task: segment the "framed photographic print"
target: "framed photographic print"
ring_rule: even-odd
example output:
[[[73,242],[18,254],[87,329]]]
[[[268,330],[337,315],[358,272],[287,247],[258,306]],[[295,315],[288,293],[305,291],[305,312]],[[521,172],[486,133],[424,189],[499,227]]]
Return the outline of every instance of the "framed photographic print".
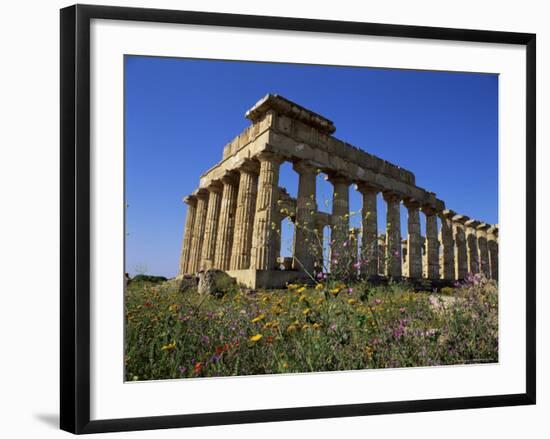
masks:
[[[535,34],[165,10],[76,5],[61,10],[61,428],[74,433],[86,433],[535,404]]]

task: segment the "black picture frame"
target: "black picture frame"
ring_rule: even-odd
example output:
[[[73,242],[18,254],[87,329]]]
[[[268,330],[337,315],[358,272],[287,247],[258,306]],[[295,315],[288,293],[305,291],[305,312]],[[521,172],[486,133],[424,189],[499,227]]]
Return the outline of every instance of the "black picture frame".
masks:
[[[307,19],[103,6],[75,5],[60,10],[60,73],[61,105],[60,116],[61,146],[61,214],[60,363],[60,428],[76,434],[167,428],[281,421],[396,413],[536,404],[536,323],[535,319],[536,239],[535,207],[536,81],[536,34],[352,22]],[[90,23],[92,19],[122,20],[299,31],[415,38],[522,45],[526,47],[526,156],[527,168],[526,289],[526,392],[515,394],[324,406],[214,413],[188,414],[120,419],[90,420],[90,148]]]

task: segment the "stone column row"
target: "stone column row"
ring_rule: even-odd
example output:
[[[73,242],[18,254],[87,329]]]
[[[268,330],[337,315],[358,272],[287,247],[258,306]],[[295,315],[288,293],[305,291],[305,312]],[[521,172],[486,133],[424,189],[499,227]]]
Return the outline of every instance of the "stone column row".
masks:
[[[248,160],[236,171],[230,171],[221,179],[184,200],[188,205],[179,270],[180,275],[210,268],[229,270],[257,269],[262,270],[275,269],[280,248],[280,229],[281,215],[278,210],[279,186],[279,171],[283,158],[273,153],[263,152],[252,160]],[[387,204],[386,231],[384,246],[384,265],[380,266],[377,230],[377,193],[383,189],[360,182],[356,187],[363,197],[362,215],[361,272],[369,276],[378,275],[381,271],[387,276],[398,278],[403,274],[402,260],[400,205],[402,200],[408,212],[405,271],[410,278],[447,279],[464,279],[467,273],[483,273],[488,277],[498,280],[498,227],[479,222],[449,210],[438,212],[412,199],[403,199],[399,194],[384,190],[382,194]],[[317,241],[322,240],[322,231],[316,223],[316,168],[307,162],[298,162],[293,165],[299,177],[295,225],[293,268],[313,273],[317,262],[322,255],[322,248]],[[333,258],[340,253],[346,240],[350,245],[349,214],[349,179],[340,175],[329,175],[326,179],[334,185],[333,197],[331,254]],[[420,210],[426,216],[426,237],[424,246],[420,225]],[[441,218],[441,231],[438,237],[437,217]],[[426,254],[426,264],[423,270],[423,247]],[[442,245],[441,261],[438,253]]]

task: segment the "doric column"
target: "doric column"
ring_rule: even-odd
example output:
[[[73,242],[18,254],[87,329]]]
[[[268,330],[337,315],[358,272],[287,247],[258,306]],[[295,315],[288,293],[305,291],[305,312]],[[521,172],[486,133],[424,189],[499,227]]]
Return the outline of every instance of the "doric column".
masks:
[[[317,254],[316,258],[317,270],[319,271],[324,268],[324,257],[323,253],[324,247],[324,229],[327,224],[323,221],[317,220],[315,226],[315,231],[316,237],[315,237],[317,248],[316,254]]]
[[[445,210],[440,214],[441,222],[441,228],[440,239],[443,249],[441,269],[442,278],[446,280],[454,280],[456,275],[455,272],[455,254],[452,218],[457,214],[451,210]]]
[[[463,215],[456,215],[452,218],[453,222],[453,235],[455,243],[455,278],[458,280],[463,280],[468,272],[468,263],[466,239],[464,224],[470,218]]]
[[[317,209],[316,200],[316,168],[307,162],[301,161],[293,165],[294,170],[299,174],[298,192],[296,203],[296,215],[294,239],[293,251],[294,257],[293,264],[293,268],[299,270],[303,270],[313,275],[315,261],[320,256],[317,254],[318,248],[317,241],[314,234],[315,228],[314,216]]]
[[[407,251],[406,266],[406,270],[409,278],[418,279],[422,278],[422,249],[421,238],[420,217],[419,212],[420,204],[415,200],[405,200],[404,204],[408,211],[408,234],[406,244]]]
[[[189,265],[187,271],[190,273],[195,273],[200,270],[200,262],[202,254],[202,247],[206,222],[209,192],[205,189],[199,189],[196,194],[197,200],[195,219],[193,230],[189,260]]]
[[[384,192],[383,197],[387,204],[386,233],[385,258],[385,275],[391,277],[399,279],[402,275],[401,234],[400,215],[400,203],[401,199],[398,194],[391,192]]]
[[[361,271],[368,276],[375,276],[379,274],[378,241],[377,206],[377,195],[378,189],[364,183],[356,184],[356,188],[362,195],[362,239],[360,256],[361,260]]]
[[[360,271],[354,266],[357,262],[358,258],[358,249],[359,251],[358,241],[360,229],[355,227],[349,228],[348,243],[350,255],[350,262],[352,266],[352,272],[357,275]]]
[[[489,254],[487,236],[487,231],[491,226],[485,223],[482,223],[476,227],[476,233],[479,256],[479,266],[480,272],[484,274],[489,279],[491,275],[490,271]]]
[[[476,232],[476,227],[481,223],[476,220],[469,220],[465,222],[467,250],[468,272],[472,274],[476,274],[479,273],[479,256],[477,239]]]
[[[429,207],[422,207],[426,217],[426,242],[427,264],[427,270],[426,277],[433,280],[440,278],[439,271],[439,251],[438,228],[436,211]]]
[[[278,184],[280,165],[284,159],[279,155],[264,151],[255,157],[260,161],[260,171],[258,183],[258,189],[252,239],[252,250],[250,268],[261,270],[272,270],[276,268],[277,262],[275,231],[273,230],[274,220],[276,215],[279,190]]]
[[[196,212],[197,198],[193,196],[186,196],[183,201],[188,205],[187,209],[183,240],[178,275],[181,276],[188,273],[191,245]]]
[[[282,225],[282,221],[284,217],[280,212],[278,208],[275,213],[273,221],[274,225],[273,230],[274,235],[273,235],[275,243],[275,253],[277,259],[281,256],[281,246],[282,244],[281,239],[282,233],[281,229]],[[279,265],[277,262],[277,268]]]
[[[258,183],[258,175],[259,167],[257,162],[250,161],[246,161],[239,170],[239,186],[237,198],[237,205],[235,219],[235,227],[231,260],[230,265],[230,270],[240,270],[250,268],[251,250],[252,243],[253,223],[256,203]]]
[[[221,182],[215,181],[210,184],[207,188],[209,192],[207,212],[205,225],[201,260],[199,268],[201,270],[206,270],[219,267],[214,267],[214,258],[217,241],[217,232],[223,186]]]
[[[332,218],[331,221],[331,239],[332,243],[331,250],[331,259],[338,258],[343,249],[343,243],[347,240],[349,231],[349,186],[351,183],[346,177],[338,175],[330,175],[326,178],[333,186]]]
[[[237,203],[238,183],[238,176],[234,173],[227,173],[221,180],[223,184],[222,198],[221,202],[220,213],[217,235],[217,243],[214,260],[214,266],[222,270],[229,270],[230,266],[231,254],[235,222],[235,216]]]
[[[498,235],[499,229],[496,225],[489,228],[487,232],[488,248],[489,255],[490,275],[491,279],[498,281],[498,247],[499,249],[498,240]]]

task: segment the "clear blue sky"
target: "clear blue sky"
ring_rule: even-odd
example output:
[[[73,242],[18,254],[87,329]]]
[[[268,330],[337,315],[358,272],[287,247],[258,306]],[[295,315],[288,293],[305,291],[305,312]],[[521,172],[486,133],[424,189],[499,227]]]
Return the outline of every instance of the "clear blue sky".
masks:
[[[453,210],[490,223],[498,223],[498,75],[483,74],[416,71],[324,66],[200,60],[127,56],[125,60],[125,78],[126,230],[126,270],[132,274],[141,271],[170,277],[177,273],[186,209],[181,198],[197,188],[200,175],[221,159],[223,146],[250,124],[243,114],[266,93],[277,93],[332,120],[336,127],[335,136],[413,172],[418,185],[434,192]],[[319,176],[317,197],[320,210],[330,211],[331,185]],[[281,170],[280,185],[286,187],[291,195],[296,196],[298,179],[288,163]],[[282,252],[288,255],[291,244],[291,226],[284,224]],[[351,211],[361,208],[359,193],[350,189]],[[384,233],[385,204],[379,199],[379,232]],[[406,215],[402,207],[402,233],[406,236]],[[360,224],[357,217],[351,223]]]

